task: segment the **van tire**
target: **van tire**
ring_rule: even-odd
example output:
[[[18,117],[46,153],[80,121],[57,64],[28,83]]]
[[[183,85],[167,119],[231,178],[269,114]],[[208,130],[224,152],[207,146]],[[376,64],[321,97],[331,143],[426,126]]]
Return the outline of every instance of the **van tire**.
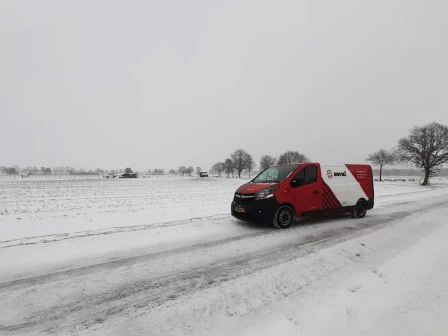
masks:
[[[281,229],[285,229],[291,226],[291,225],[294,221],[294,212],[291,207],[285,205],[280,207],[277,212],[274,219],[273,224],[276,228]]]
[[[365,201],[364,200],[360,200],[356,203],[355,208],[353,211],[353,216],[356,218],[360,218],[364,217],[367,211],[367,206]]]

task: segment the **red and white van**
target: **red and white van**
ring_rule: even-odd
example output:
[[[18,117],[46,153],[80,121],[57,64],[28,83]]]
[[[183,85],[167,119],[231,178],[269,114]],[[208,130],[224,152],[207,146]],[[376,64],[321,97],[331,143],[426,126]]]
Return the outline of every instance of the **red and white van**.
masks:
[[[272,222],[276,228],[287,228],[292,224],[295,218],[302,215],[351,213],[356,217],[364,217],[366,211],[372,209],[374,205],[374,193],[373,178],[371,166],[358,164],[330,165],[322,165],[318,163],[295,164],[274,166],[259,173],[254,179],[237,189],[231,207],[232,216],[242,220],[265,222]]]

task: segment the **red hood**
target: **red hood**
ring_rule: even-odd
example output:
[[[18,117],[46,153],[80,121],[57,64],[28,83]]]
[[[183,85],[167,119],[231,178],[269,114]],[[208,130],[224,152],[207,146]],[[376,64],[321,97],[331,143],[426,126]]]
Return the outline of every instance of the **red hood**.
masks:
[[[249,194],[254,194],[260,191],[268,188],[273,186],[277,184],[278,183],[247,183],[238,188],[236,192],[238,193]]]

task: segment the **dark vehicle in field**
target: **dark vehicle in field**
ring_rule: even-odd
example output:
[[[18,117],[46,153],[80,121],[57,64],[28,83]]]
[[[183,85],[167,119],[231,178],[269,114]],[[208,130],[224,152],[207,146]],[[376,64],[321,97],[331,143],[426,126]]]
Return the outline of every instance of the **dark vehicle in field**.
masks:
[[[120,175],[116,176],[119,178],[137,178],[138,176],[138,174],[134,172],[130,173],[124,173]]]

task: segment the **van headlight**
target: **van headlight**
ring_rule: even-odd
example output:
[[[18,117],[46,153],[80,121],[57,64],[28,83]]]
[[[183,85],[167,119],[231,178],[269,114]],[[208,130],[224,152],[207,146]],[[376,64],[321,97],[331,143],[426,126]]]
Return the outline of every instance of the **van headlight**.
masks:
[[[262,199],[266,199],[274,196],[274,192],[279,188],[279,185],[275,185],[275,186],[265,189],[259,192],[255,195],[255,199],[258,200]]]

